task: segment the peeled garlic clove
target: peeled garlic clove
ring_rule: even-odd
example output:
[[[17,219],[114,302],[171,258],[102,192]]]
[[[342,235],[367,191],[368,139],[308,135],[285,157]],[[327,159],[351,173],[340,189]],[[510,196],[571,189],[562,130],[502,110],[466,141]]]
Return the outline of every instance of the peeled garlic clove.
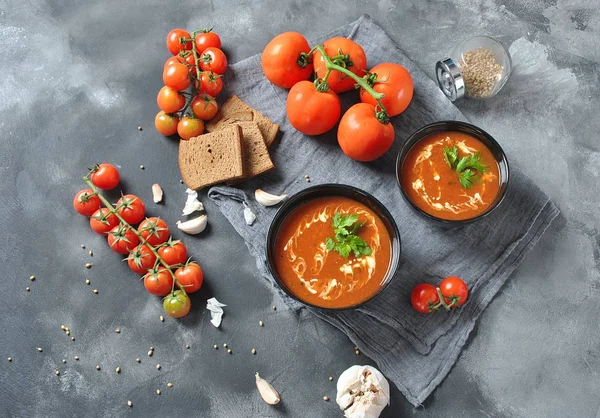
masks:
[[[184,222],[178,221],[176,223],[177,227],[184,232],[188,234],[192,234],[192,235],[201,233],[206,228],[207,222],[207,215],[202,215],[198,217]]]
[[[261,396],[265,402],[271,405],[275,405],[280,402],[280,397],[278,393],[271,384],[259,376],[258,371],[255,375],[256,379],[256,384],[258,389]]]
[[[379,417],[383,409],[389,404],[390,398],[390,391],[389,384],[381,372],[370,366],[363,366],[355,365],[343,372],[340,376],[337,383],[337,391],[336,402],[343,411],[346,418],[375,418]]]
[[[196,211],[200,211],[204,210],[203,204],[197,199],[198,193],[190,188],[186,189],[187,199],[183,211],[182,215],[189,215]]]
[[[163,197],[163,191],[161,187],[158,183],[152,185],[152,189],[153,199],[154,203],[158,203],[162,201]]]
[[[251,226],[255,221],[256,220],[256,216],[249,207],[246,207],[244,210],[244,217],[247,224]]]
[[[288,197],[287,193],[279,196],[268,193],[258,188],[255,192],[255,198],[258,203],[264,206],[271,206],[276,205]]]

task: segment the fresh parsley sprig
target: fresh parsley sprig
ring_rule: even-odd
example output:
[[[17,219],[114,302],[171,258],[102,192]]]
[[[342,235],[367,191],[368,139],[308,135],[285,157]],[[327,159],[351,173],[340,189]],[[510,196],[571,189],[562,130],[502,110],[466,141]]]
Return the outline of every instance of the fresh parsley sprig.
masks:
[[[354,253],[355,257],[372,255],[372,251],[367,242],[355,234],[362,225],[358,220],[358,215],[354,214],[343,215],[339,212],[335,212],[332,221],[334,232],[334,238],[328,237],[326,240],[326,246],[328,251],[335,251],[345,258],[349,257],[350,253]]]
[[[481,161],[481,157],[479,152],[465,156],[459,158],[457,146],[451,147],[444,147],[444,159],[451,169],[457,171],[460,183],[464,188],[468,189],[473,187],[474,183],[480,180],[480,177],[489,167]]]

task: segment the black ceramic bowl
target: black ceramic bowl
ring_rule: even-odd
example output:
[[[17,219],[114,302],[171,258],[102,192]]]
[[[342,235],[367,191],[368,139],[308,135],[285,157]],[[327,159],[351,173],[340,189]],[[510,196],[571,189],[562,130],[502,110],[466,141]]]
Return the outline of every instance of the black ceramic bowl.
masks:
[[[437,223],[448,227],[455,226],[461,226],[487,216],[499,206],[504,199],[509,182],[509,164],[503,149],[493,137],[481,129],[471,124],[457,121],[440,121],[424,126],[410,136],[399,153],[396,164],[397,181],[404,199],[415,211],[424,217]],[[490,150],[496,161],[499,167],[500,181],[500,187],[495,200],[486,211],[472,218],[461,220],[449,220],[440,218],[427,213],[414,204],[414,203],[407,194],[402,184],[402,171],[406,157],[413,146],[426,137],[437,133],[450,131],[461,132],[473,136],[481,142]]]
[[[401,240],[398,228],[392,216],[382,203],[366,192],[353,186],[338,184],[324,184],[307,188],[297,193],[286,200],[275,215],[268,232],[266,254],[268,267],[277,284],[291,297],[307,306],[323,310],[345,310],[358,308],[375,298],[385,290],[394,276],[398,268],[401,250]],[[313,199],[326,196],[340,196],[350,198],[363,204],[375,212],[384,224],[390,237],[392,246],[390,264],[378,292],[359,303],[351,306],[339,308],[327,308],[314,305],[303,300],[290,291],[280,279],[275,262],[275,245],[279,230],[288,216],[301,205]]]

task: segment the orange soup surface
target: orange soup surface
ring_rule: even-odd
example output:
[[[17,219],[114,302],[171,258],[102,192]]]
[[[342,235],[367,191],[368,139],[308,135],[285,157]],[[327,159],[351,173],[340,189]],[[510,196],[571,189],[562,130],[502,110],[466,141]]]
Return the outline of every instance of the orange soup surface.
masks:
[[[459,132],[444,132],[431,135],[416,143],[409,152],[402,168],[402,186],[412,202],[423,211],[433,216],[448,220],[463,220],[472,218],[486,211],[495,200],[499,191],[500,182],[498,165],[490,150],[481,142],[473,136]],[[458,171],[457,163],[464,157],[474,157],[479,155],[479,163],[485,165],[486,169],[482,172],[468,167],[462,171]],[[447,151],[453,149],[457,152],[457,157],[454,163],[454,168],[450,166],[446,156]],[[461,175],[463,179],[464,184],[461,183]],[[470,169],[470,173],[464,172]]]
[[[352,199],[338,196],[328,196],[311,200],[295,209],[285,220],[278,233],[275,246],[276,269],[285,287],[300,299],[315,306],[330,308],[341,308],[353,306],[370,298],[380,290],[390,264],[391,254],[391,242],[389,234],[381,219],[368,207]],[[335,212],[345,215],[356,214],[361,225],[354,233],[368,243],[372,254],[356,257],[352,252],[346,259],[336,251],[327,249],[327,238],[335,238],[333,219]]]

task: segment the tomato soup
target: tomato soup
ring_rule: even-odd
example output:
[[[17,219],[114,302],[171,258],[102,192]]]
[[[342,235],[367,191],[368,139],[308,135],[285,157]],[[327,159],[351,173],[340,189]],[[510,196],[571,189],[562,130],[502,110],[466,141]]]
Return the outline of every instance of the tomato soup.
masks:
[[[447,220],[463,220],[475,217],[483,213],[495,202],[500,186],[499,168],[495,158],[487,147],[473,136],[459,132],[444,132],[430,135],[414,145],[409,152],[404,162],[401,173],[403,189],[413,203],[419,208],[430,215]]]
[[[328,196],[313,199],[303,204],[293,211],[284,221],[278,232],[274,250],[275,266],[281,281],[289,291],[300,299],[315,306],[330,308],[339,308],[350,307],[369,299],[380,291],[390,264],[392,244],[387,228],[375,212],[366,206],[349,198],[338,196]],[[358,255],[351,251],[346,257],[332,246],[341,242],[336,239],[345,240],[344,236],[336,235],[335,225],[341,220],[356,220],[355,224],[346,228],[356,238],[369,248]]]

